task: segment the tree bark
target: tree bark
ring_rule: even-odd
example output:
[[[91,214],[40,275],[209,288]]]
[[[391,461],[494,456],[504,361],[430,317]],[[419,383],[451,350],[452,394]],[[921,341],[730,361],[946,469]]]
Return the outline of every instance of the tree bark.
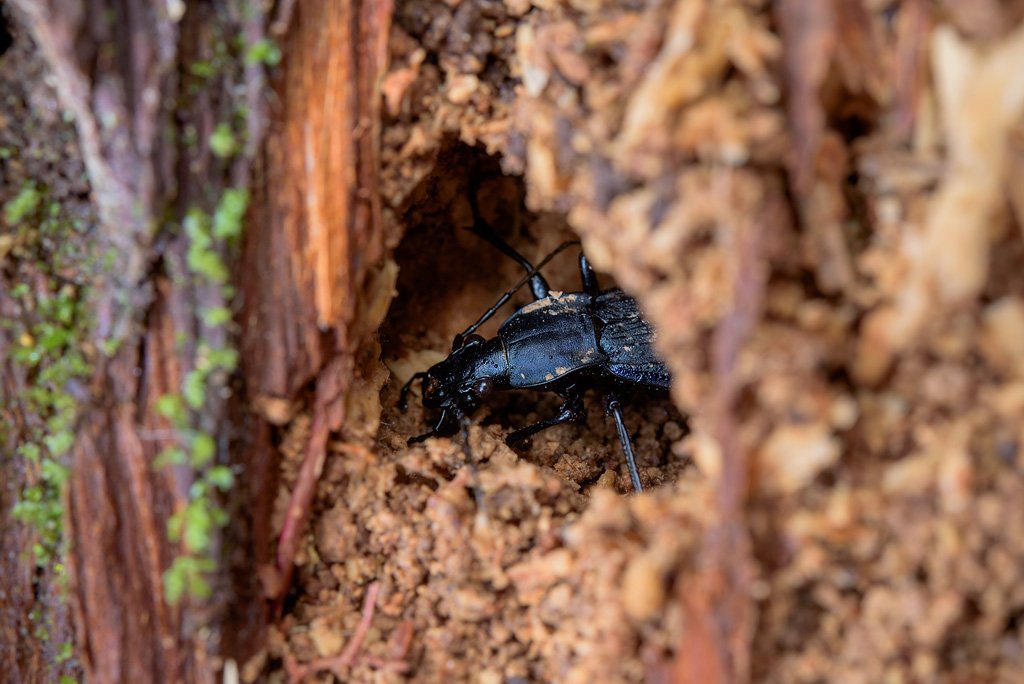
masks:
[[[119,349],[111,358],[96,357],[90,400],[83,406],[72,456],[66,529],[70,551],[67,560],[80,658],[89,681],[212,681],[214,669],[208,659],[209,645],[188,625],[203,619],[200,607],[173,608],[165,602],[161,575],[175,552],[166,535],[166,517],[186,500],[189,481],[185,473],[150,469],[159,446],[143,437],[144,431],[167,427],[153,412],[154,399],[181,383],[183,360],[172,344],[175,324],[171,306],[188,302],[191,294],[175,291],[166,280],[150,278],[155,259],[150,247],[161,215],[178,190],[175,174],[178,149],[164,136],[172,113],[166,104],[177,95],[180,40],[189,27],[168,16],[166,4],[56,1],[16,2],[53,75],[63,105],[73,113],[100,220],[102,248],[114,250],[118,262],[92,294],[96,342],[115,340]]]
[[[92,293],[95,347],[117,349],[111,356],[96,355],[89,397],[80,410],[67,496],[70,590],[80,657],[88,681],[215,681],[222,656],[243,660],[258,648],[269,613],[256,581],[255,563],[272,563],[269,524],[275,456],[267,417],[247,412],[251,400],[266,398],[291,402],[312,385],[325,430],[337,430],[344,415],[343,394],[353,375],[352,356],[369,332],[357,324],[355,293],[384,251],[381,212],[377,190],[379,106],[373,87],[386,59],[390,4],[349,1],[282,3],[272,26],[282,37],[285,59],[279,73],[276,119],[266,148],[262,144],[268,118],[262,65],[240,55],[197,91],[189,69],[238,35],[246,47],[263,40],[270,20],[239,1],[214,8],[201,4],[57,0],[13,0],[53,74],[63,106],[73,113],[102,228],[101,247],[116,254],[116,264]],[[217,462],[233,464],[241,477],[226,506],[236,517],[213,547],[220,564],[210,601],[166,602],[162,575],[182,548],[168,540],[167,520],[187,504],[196,475],[186,466],[152,468],[170,425],[155,409],[159,397],[180,391],[202,345],[227,344],[231,331],[205,324],[198,312],[219,303],[218,290],[187,276],[188,238],[175,227],[193,205],[212,212],[211,201],[227,187],[250,187],[253,195],[242,259],[235,264],[241,307],[242,384],[209,397],[194,425],[217,436]],[[212,155],[206,143],[217,125],[237,113],[240,99],[248,114],[237,135],[245,142],[230,160]],[[24,593],[28,578],[5,574],[4,590]],[[189,126],[199,144],[186,141]],[[290,560],[276,569],[286,577]]]

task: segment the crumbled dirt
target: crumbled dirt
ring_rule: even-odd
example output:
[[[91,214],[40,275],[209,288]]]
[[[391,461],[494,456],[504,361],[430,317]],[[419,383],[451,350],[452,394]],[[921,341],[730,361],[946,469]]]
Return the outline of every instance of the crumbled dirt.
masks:
[[[596,396],[587,396],[587,424],[560,426],[537,435],[529,449],[517,454],[503,442],[510,430],[541,420],[557,411],[557,396],[526,392],[498,397],[475,416],[465,446],[459,436],[408,447],[407,439],[426,430],[428,421],[416,392],[407,411],[398,410],[398,390],[411,373],[430,365],[451,346],[451,341],[523,274],[521,268],[468,230],[471,219],[465,176],[441,172],[425,181],[409,201],[407,234],[394,256],[401,269],[396,300],[381,331],[382,359],[394,372],[378,397],[383,409],[377,445],[358,451],[340,441],[321,480],[311,546],[306,548],[296,607],[279,627],[289,635],[289,653],[301,663],[339,654],[358,621],[363,589],[375,581],[381,585],[373,634],[362,650],[366,665],[336,672],[343,678],[369,677],[371,672],[398,668],[426,681],[461,679],[477,662],[486,681],[590,680],[624,660],[634,679],[642,679],[645,658],[657,659],[674,650],[675,637],[657,617],[668,596],[662,579],[672,576],[695,536],[682,533],[701,512],[696,500],[622,498],[631,488],[615,429]],[[572,235],[558,215],[533,215],[522,209],[522,183],[499,174],[494,160],[463,144],[442,153],[438,169],[471,168],[469,176],[478,179],[481,211],[494,225],[511,224],[504,237],[535,262]],[[650,486],[688,476],[689,460],[673,454],[672,446],[685,432],[685,422],[665,396],[636,396],[625,411],[644,480]],[[558,257],[545,272],[552,288],[580,289],[576,250]],[[286,481],[293,481],[297,458],[302,452],[308,421],[299,419],[284,442]],[[530,298],[524,291],[480,332],[492,336],[501,320]],[[616,591],[606,580],[638,594],[636,604],[612,606]],[[394,637],[406,628],[413,634],[408,651],[389,655]],[[566,616],[590,612],[593,622],[583,634]],[[647,651],[637,655],[635,629],[653,636]],[[659,552],[641,553],[658,536]],[[587,505],[596,496],[601,506]]]
[[[1024,439],[1024,302],[1021,173],[1024,168],[1024,35],[1018,3],[979,3],[972,13],[950,3],[677,2],[651,5],[463,0],[450,3],[399,3],[385,94],[384,174],[399,280],[398,294],[381,336],[384,361],[394,373],[380,391],[382,410],[377,442],[338,441],[324,474],[296,588],[269,654],[302,663],[339,654],[357,629],[366,592],[373,586],[375,613],[358,653],[335,673],[347,681],[699,681],[700,667],[765,682],[1016,681],[1024,678],[1024,542],[1020,445]],[[519,274],[466,231],[470,180],[481,178],[481,200],[515,245],[536,259],[574,231],[594,264],[636,297],[659,332],[659,347],[673,373],[673,401],[687,420],[658,402],[633,406],[626,418],[637,432],[644,476],[662,487],[632,498],[612,430],[594,402],[586,425],[545,432],[521,455],[502,445],[507,430],[553,412],[554,401],[529,395],[492,404],[473,421],[467,446],[457,437],[404,446],[426,423],[416,401],[404,415],[394,408],[402,380],[446,352],[451,340]],[[499,180],[490,164],[522,177],[530,213],[522,212],[516,179]],[[572,288],[572,258],[562,258],[550,279]],[[701,625],[726,642],[717,653],[700,647]]]

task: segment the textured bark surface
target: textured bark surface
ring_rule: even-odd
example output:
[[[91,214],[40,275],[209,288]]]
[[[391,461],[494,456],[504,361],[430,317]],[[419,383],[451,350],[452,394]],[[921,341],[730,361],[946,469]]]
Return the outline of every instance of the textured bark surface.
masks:
[[[173,609],[164,602],[161,574],[175,553],[166,535],[166,516],[185,499],[189,483],[168,470],[154,471],[149,467],[160,445],[143,437],[145,430],[164,427],[151,408],[156,396],[177,389],[182,369],[172,342],[175,322],[165,303],[169,288],[158,294],[148,271],[155,260],[149,248],[164,208],[177,191],[174,168],[177,152],[164,136],[168,121],[167,98],[175,98],[180,25],[166,14],[167,6],[143,2],[114,3],[55,0],[51,2],[15,2],[48,65],[64,107],[73,113],[99,216],[101,249],[112,249],[117,261],[93,294],[94,341],[121,340],[113,358],[97,355],[89,400],[83,407],[72,456],[67,511],[69,599],[74,609],[80,661],[90,682],[208,680],[214,672],[205,655],[205,643],[183,626],[192,609]],[[190,301],[189,295],[181,293],[178,301]]]
[[[214,653],[244,658],[259,644],[268,612],[255,569],[257,560],[274,567],[269,525],[275,455],[271,440],[274,402],[302,401],[308,387],[320,425],[309,446],[304,484],[294,503],[293,535],[300,534],[328,431],[338,430],[345,415],[343,400],[354,374],[352,357],[378,325],[357,312],[357,294],[384,250],[377,177],[380,104],[374,86],[386,56],[390,6],[386,3],[281,3],[273,24],[287,58],[277,76],[280,97],[268,146],[261,145],[267,119],[262,65],[246,61],[214,77],[224,90],[194,87],[191,64],[216,57],[208,51],[237,32],[249,46],[264,38],[264,19],[240,2],[222,6],[54,1],[14,3],[51,71],[63,105],[73,114],[101,225],[100,245],[116,254],[116,262],[94,292],[95,344],[118,340],[113,357],[98,355],[72,452],[67,514],[70,590],[82,665],[89,681],[212,681],[220,667]],[[223,345],[225,332],[202,323],[198,312],[221,303],[218,290],[172,275],[185,272],[188,243],[180,231],[162,231],[164,220],[194,206],[206,207],[223,187],[246,187],[261,166],[244,254],[236,268],[240,276],[242,374],[247,393],[211,397],[195,425],[220,439],[219,461],[233,463],[244,474],[228,505],[236,519],[216,548],[226,572],[214,579],[212,601],[170,606],[164,599],[162,575],[180,549],[167,541],[167,519],[188,502],[191,474],[185,467],[150,468],[172,427],[154,409],[160,396],[179,391],[201,345]],[[230,120],[236,110],[228,89],[245,89],[246,137],[239,155],[227,164],[212,156],[205,145],[218,121]],[[287,549],[297,536],[285,535],[280,552],[278,588],[291,572]],[[165,135],[188,126],[202,145],[190,146]],[[7,591],[23,594],[33,579],[13,571]],[[249,395],[258,413],[248,413]],[[368,315],[383,316],[379,306]]]
[[[0,231],[0,319],[4,328],[0,336],[0,565],[0,670],[6,682],[55,682],[62,675],[77,677],[82,673],[72,653],[64,651],[75,641],[71,612],[66,600],[66,575],[52,563],[39,563],[34,548],[41,538],[32,527],[12,521],[7,515],[40,478],[40,467],[18,452],[22,436],[39,431],[46,416],[35,410],[38,403],[24,399],[36,380],[24,367],[11,362],[20,344],[9,326],[26,315],[15,302],[11,286],[21,283],[31,290],[46,281],[47,259],[38,257],[16,267],[9,256],[26,247],[25,234],[6,224]],[[44,61],[29,38],[5,17],[0,22],[0,77],[5,123],[0,129],[0,146],[7,156],[0,168],[0,203],[5,204],[35,180],[46,186],[49,201],[59,203],[61,220],[75,220],[86,231],[96,222],[88,195],[89,187],[79,153],[74,128],[60,117],[57,97],[48,83]]]
[[[245,303],[243,349],[247,363],[246,383],[257,396],[290,400],[337,354],[350,354],[360,331],[353,330],[359,288],[369,269],[383,257],[383,236],[377,177],[380,104],[371,94],[386,54],[386,37],[390,13],[388,4],[334,2],[298,4],[284,50],[288,57],[280,75],[280,110],[266,145],[266,180],[259,186],[253,221],[239,273]]]
[[[105,2],[101,0],[13,0],[11,4],[25,15],[29,29],[47,63],[64,107],[73,113],[102,228],[102,241],[119,252],[118,266],[109,273],[109,284],[100,292],[96,306],[96,339],[124,338],[153,294],[144,274],[151,260],[149,247],[163,202],[175,188],[173,172],[175,153],[163,136],[167,119],[165,98],[175,95],[179,24],[167,15],[167,5],[138,2]]]
[[[378,179],[379,169],[380,101],[375,87],[386,60],[390,2],[339,2],[301,3],[296,7],[285,48],[288,56],[280,77],[281,110],[266,144],[266,178],[259,188],[241,267],[243,373],[256,410],[269,423],[282,424],[300,400],[308,399],[314,422],[299,481],[292,495],[267,590],[275,598],[285,588],[325,455],[327,433],[339,431],[346,417],[345,398],[356,372],[355,356],[379,326],[380,308],[360,297],[369,274],[379,271],[384,242]],[[265,430],[251,448],[255,461],[273,463],[275,451]],[[260,497],[273,497],[272,489],[265,488]],[[389,292],[387,281],[376,286]],[[308,398],[299,394],[312,386]]]
[[[179,392],[199,343],[221,345],[223,334],[199,322],[199,311],[218,302],[212,289],[165,275],[166,270],[182,274],[188,245],[181,231],[166,230],[168,217],[174,225],[188,205],[204,206],[227,185],[245,187],[263,128],[262,66],[226,70],[225,85],[233,79],[249,90],[248,147],[229,164],[215,160],[206,144],[214,126],[234,106],[230,98],[181,90],[186,65],[207,58],[219,32],[239,32],[253,43],[263,36],[262,15],[239,11],[241,5],[230,3],[220,8],[156,3],[55,0],[48,2],[14,2],[15,16],[42,54],[63,108],[72,113],[99,220],[95,241],[96,253],[112,255],[111,262],[91,291],[92,339],[80,342],[91,349],[116,349],[112,356],[92,352],[92,381],[78,392],[82,401],[70,465],[65,528],[69,547],[67,600],[73,608],[78,657],[88,681],[213,681],[219,667],[214,660],[227,607],[235,593],[225,577],[214,579],[214,600],[171,606],[165,601],[162,575],[181,549],[168,541],[167,518],[187,502],[193,479],[187,467],[152,468],[153,459],[168,442],[168,423],[154,411],[154,402],[163,394]],[[226,394],[211,397],[199,425],[229,443],[234,434],[225,427]],[[189,146],[167,134],[188,123],[203,145]],[[36,591],[52,591],[42,576]],[[9,588],[20,594],[26,587],[20,580]]]

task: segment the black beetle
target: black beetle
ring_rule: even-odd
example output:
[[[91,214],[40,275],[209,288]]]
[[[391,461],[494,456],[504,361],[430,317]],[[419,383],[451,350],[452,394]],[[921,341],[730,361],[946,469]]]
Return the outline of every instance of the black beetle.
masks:
[[[435,436],[451,436],[458,431],[460,418],[473,414],[492,391],[526,389],[555,392],[565,400],[556,416],[512,432],[505,440],[510,447],[520,446],[533,434],[562,423],[584,419],[582,396],[589,388],[603,393],[607,412],[613,416],[635,491],[643,491],[630,439],[623,421],[620,394],[639,391],[663,392],[669,388],[670,378],[664,363],[657,358],[652,347],[654,330],[642,316],[634,299],[617,288],[600,291],[595,273],[582,253],[579,260],[583,291],[568,293],[551,291],[539,270],[556,254],[577,241],[564,243],[535,267],[480,220],[474,196],[470,201],[476,218],[473,230],[526,269],[524,278],[500,298],[479,320],[455,338],[451,355],[428,370],[414,374],[402,389],[400,403],[404,408],[413,381],[423,379],[423,406],[441,410],[440,418],[429,432],[409,439],[410,444]],[[489,318],[528,280],[535,300],[517,311],[502,324],[496,337],[486,340],[473,332]]]

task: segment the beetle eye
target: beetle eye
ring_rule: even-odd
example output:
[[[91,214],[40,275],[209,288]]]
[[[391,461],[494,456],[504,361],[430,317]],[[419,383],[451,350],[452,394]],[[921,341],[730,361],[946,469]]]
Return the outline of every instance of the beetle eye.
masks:
[[[473,385],[473,393],[478,397],[486,397],[493,389],[494,384],[492,378],[481,378]]]
[[[485,339],[479,335],[475,334],[464,336],[460,333],[454,337],[452,347],[453,352],[461,349],[479,344],[485,341]]]

